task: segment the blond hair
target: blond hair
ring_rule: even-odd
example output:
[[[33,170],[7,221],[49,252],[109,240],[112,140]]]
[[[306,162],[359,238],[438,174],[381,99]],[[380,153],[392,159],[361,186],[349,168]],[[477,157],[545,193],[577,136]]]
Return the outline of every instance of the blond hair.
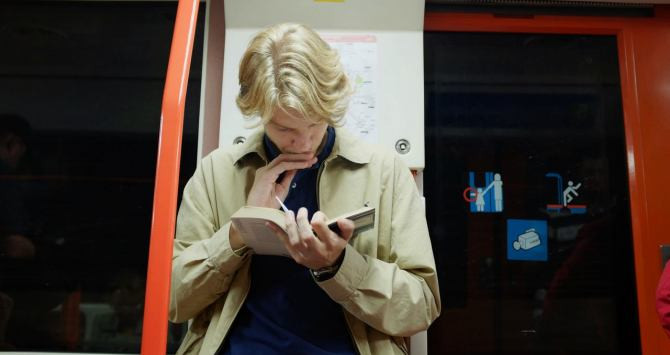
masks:
[[[267,123],[278,108],[290,113],[295,113],[312,122],[327,121],[330,125],[339,126],[347,109],[349,97],[352,90],[339,58],[337,51],[333,49],[312,29],[300,24],[284,23],[267,28],[256,35],[251,41],[241,60],[239,71],[240,92],[235,100],[243,115],[249,118],[259,116],[263,124]]]

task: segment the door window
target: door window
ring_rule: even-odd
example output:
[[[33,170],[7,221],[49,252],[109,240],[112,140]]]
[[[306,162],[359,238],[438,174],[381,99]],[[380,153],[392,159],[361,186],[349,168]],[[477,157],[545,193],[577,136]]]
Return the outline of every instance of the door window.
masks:
[[[633,260],[626,159],[616,40],[615,36],[426,32],[424,36],[426,165],[424,180],[428,220],[438,269],[444,312],[429,331],[429,352],[436,354],[634,354],[640,352]]]
[[[140,345],[162,95],[177,6],[177,2],[3,2],[0,6],[0,158],[0,350],[27,351],[140,352]],[[182,159],[182,187],[195,168],[204,10],[201,11],[193,56],[185,119]],[[181,335],[178,329],[170,332],[169,350],[174,351]]]

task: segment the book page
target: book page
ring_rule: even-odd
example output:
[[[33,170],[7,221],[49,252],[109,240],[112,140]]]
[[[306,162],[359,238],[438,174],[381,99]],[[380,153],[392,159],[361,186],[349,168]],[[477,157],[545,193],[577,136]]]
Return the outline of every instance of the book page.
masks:
[[[266,224],[268,220],[261,218],[244,217],[242,218],[233,218],[232,221],[240,233],[246,245],[253,249],[255,253],[265,255],[275,255],[290,256],[281,241]]]
[[[239,232],[245,244],[252,249],[258,254],[265,255],[275,255],[290,256],[279,237],[276,236],[271,228],[266,225],[266,223],[272,223],[285,231],[285,216],[283,212],[279,210],[261,207],[245,206],[231,216],[231,220],[235,227]],[[354,223],[354,235],[373,228],[375,221],[375,208],[371,207],[365,207],[352,211],[330,220],[327,223],[328,227],[337,234],[342,235],[336,222],[340,218],[351,219]]]

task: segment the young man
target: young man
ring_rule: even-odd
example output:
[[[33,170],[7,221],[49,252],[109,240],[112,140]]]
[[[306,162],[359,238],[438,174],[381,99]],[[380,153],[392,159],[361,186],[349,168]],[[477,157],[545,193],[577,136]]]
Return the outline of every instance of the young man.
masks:
[[[193,321],[178,353],[223,354],[399,354],[408,352],[405,338],[427,328],[441,311],[435,266],[421,199],[409,171],[396,154],[367,145],[338,127],[346,110],[350,87],[337,55],[314,31],[298,24],[280,24],[260,32],[251,42],[240,64],[238,106],[245,116],[260,118],[263,129],[250,136],[244,144],[214,152],[205,158],[185,189],[178,217],[174,251],[170,315],[173,322]],[[256,254],[245,246],[229,217],[244,205],[280,208],[275,196],[279,197],[292,212],[287,213],[288,234],[276,231],[292,258]],[[354,236],[352,221],[338,220],[341,235],[334,234],[325,224],[327,218],[361,207],[367,203],[376,208],[375,228]]]

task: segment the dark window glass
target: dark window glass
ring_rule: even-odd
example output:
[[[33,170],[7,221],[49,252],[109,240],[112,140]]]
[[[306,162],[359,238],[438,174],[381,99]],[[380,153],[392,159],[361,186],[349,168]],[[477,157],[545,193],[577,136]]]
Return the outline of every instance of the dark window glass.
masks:
[[[27,351],[139,352],[140,346],[161,104],[177,2],[48,2],[3,2],[0,6],[0,164],[0,350]],[[195,169],[204,10],[201,6],[188,91],[182,158],[182,186]],[[179,341],[179,332],[170,332],[169,347],[172,351]]]
[[[640,353],[631,232],[626,159],[616,40],[614,36],[426,32],[425,36],[426,164],[424,183],[428,218],[443,299],[443,313],[429,331],[429,351],[434,354],[632,354]]]

